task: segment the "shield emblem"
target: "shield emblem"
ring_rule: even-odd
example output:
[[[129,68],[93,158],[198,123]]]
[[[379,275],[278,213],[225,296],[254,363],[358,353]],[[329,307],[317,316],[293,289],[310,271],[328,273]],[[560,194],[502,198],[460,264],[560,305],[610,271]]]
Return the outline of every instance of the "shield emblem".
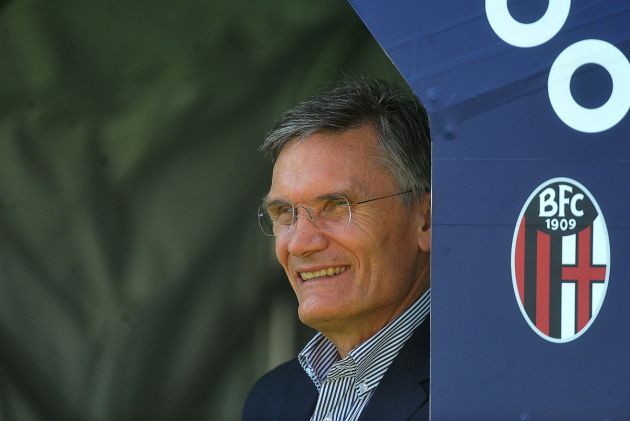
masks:
[[[610,272],[610,253],[608,233],[604,217],[597,202],[585,187],[573,179],[561,177],[549,180],[539,186],[530,196],[522,209],[514,232],[512,248],[512,276],[515,295],[522,314],[534,332],[546,340],[559,343],[572,341],[585,333],[594,321],[604,301]]]

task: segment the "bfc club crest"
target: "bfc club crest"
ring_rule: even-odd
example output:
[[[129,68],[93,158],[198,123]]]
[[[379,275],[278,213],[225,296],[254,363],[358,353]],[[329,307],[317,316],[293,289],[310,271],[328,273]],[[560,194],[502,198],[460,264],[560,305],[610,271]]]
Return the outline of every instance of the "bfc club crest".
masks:
[[[512,248],[512,276],[515,295],[524,318],[535,332],[546,340],[559,343],[572,341],[584,333],[594,321],[604,301],[610,272],[610,254],[608,234],[603,214],[594,198],[584,186],[570,178],[554,178],[543,183],[530,196],[522,209],[514,232]]]

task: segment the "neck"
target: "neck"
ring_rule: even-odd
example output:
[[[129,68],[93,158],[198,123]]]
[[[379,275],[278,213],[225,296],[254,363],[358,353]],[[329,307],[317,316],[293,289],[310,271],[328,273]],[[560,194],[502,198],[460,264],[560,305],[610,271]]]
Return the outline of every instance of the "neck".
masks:
[[[386,323],[379,327],[371,329],[367,329],[363,332],[354,331],[350,333],[336,332],[332,333],[322,332],[322,334],[328,338],[334,345],[338,352],[341,358],[344,358],[353,350],[373,336],[386,325]]]
[[[371,314],[370,322],[367,322],[366,318],[362,318],[355,323],[347,322],[337,328],[317,329],[333,343],[341,358],[345,358],[350,352],[379,332],[383,328],[402,314],[417,300],[421,297],[424,292],[428,289],[428,286],[417,293],[412,295],[393,311],[376,314]]]
[[[397,306],[387,306],[375,311],[373,310],[368,314],[357,315],[350,320],[346,319],[342,321],[337,320],[320,323],[316,326],[310,325],[320,332],[334,344],[341,358],[345,358],[350,352],[373,336],[389,323],[399,316],[421,297],[424,292],[429,288],[429,263],[422,265],[417,278],[418,280],[407,293],[404,299]]]

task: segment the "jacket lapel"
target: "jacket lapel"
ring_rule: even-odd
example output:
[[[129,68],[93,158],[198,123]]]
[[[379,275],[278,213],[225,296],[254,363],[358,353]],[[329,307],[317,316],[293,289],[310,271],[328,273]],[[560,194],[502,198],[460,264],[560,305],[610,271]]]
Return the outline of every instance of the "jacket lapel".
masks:
[[[289,420],[293,421],[310,420],[315,408],[317,402],[318,394],[317,390],[311,380],[304,372],[296,361],[296,366],[299,371],[296,379],[287,391],[286,400],[284,404],[285,410],[279,420]]]
[[[359,420],[364,421],[402,420],[417,419],[428,419],[430,355],[430,321],[428,317],[415,331],[398,355],[394,360],[370,399]],[[423,417],[419,414],[427,414]]]

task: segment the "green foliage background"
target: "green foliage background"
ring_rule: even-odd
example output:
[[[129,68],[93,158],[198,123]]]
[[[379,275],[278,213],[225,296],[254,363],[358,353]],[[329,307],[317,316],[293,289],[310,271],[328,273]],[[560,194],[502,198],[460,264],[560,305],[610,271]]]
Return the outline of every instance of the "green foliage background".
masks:
[[[271,243],[258,232],[255,211],[270,179],[270,164],[255,150],[279,113],[343,74],[399,78],[347,3],[337,0],[195,1],[145,1],[14,0],[0,2],[0,420],[155,420],[238,420],[245,395],[255,379],[272,365],[294,354],[309,333],[298,326],[293,295],[272,257]]]

